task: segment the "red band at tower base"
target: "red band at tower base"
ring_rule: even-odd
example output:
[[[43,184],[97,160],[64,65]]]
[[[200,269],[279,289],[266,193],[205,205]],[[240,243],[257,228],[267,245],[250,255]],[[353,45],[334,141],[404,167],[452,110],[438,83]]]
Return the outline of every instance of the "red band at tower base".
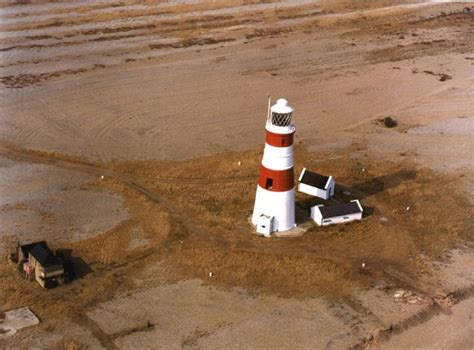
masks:
[[[288,147],[293,145],[293,138],[294,132],[293,132],[289,134],[281,134],[273,133],[267,130],[266,131],[266,143],[272,146],[277,147]]]
[[[294,188],[294,174],[293,167],[285,170],[275,170],[269,169],[261,165],[260,169],[259,178],[259,186],[264,189],[271,191],[281,192],[290,190]]]

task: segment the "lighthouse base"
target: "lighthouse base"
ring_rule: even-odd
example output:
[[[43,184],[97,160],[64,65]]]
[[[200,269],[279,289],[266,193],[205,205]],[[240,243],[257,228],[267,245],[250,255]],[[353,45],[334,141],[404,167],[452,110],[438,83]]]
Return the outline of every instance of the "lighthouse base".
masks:
[[[287,191],[280,192],[274,191],[270,191],[258,186],[257,189],[254,210],[252,216],[252,224],[257,226],[261,220],[262,215],[269,218],[272,218],[272,232],[278,232],[292,230],[295,226],[295,193],[294,189]]]

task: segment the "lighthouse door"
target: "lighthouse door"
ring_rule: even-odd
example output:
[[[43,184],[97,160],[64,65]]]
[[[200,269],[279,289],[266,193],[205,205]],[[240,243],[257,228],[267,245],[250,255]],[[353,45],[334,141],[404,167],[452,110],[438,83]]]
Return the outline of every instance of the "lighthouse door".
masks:
[[[273,185],[273,179],[271,178],[266,178],[265,187],[265,189],[272,189]]]

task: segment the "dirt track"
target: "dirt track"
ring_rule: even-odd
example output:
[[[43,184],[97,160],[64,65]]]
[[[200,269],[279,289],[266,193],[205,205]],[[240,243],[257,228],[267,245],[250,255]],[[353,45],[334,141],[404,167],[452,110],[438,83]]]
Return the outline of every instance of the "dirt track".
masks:
[[[81,193],[121,197],[128,216],[113,208],[107,220],[116,226],[109,230],[75,220],[54,244],[56,248],[71,249],[82,261],[79,281],[50,292],[29,287],[9,264],[2,267],[0,306],[6,308],[29,305],[43,321],[20,341],[27,347],[35,338],[42,347],[150,348],[160,339],[166,347],[289,347],[299,338],[301,348],[377,345],[391,330],[401,331],[449,309],[453,291],[463,290],[466,298],[472,293],[472,226],[470,193],[474,193],[471,131],[473,123],[472,74],[472,13],[462,5],[383,1],[366,4],[359,2],[226,1],[215,3],[96,2],[50,3],[35,1],[26,5],[2,4],[0,31],[2,135],[1,164],[13,174],[12,163],[44,167],[40,177],[27,180],[36,201],[34,205],[12,181],[3,211],[17,214],[19,230],[57,231],[59,204],[63,207],[62,217],[79,215],[72,209],[90,205]],[[347,200],[343,190],[362,200],[366,213],[362,223],[320,229],[313,226],[302,238],[267,240],[254,236],[247,221],[252,205],[261,150],[266,92],[275,97],[285,95],[295,107],[297,172],[304,166],[335,176],[339,185],[336,201]],[[49,183],[60,170],[88,175],[60,186],[62,203],[48,207],[56,198]],[[422,299],[416,306],[393,300],[392,293],[399,288],[410,290]],[[316,202],[300,194],[297,199],[300,224],[308,225],[307,209]],[[378,119],[389,114],[400,122],[396,129],[385,129]],[[12,232],[0,231],[0,252],[5,253]],[[74,230],[89,232],[76,242],[67,235]],[[455,259],[450,250],[456,247],[467,253]],[[102,213],[91,214],[90,221],[100,222]],[[270,331],[276,325],[288,327],[282,333]]]

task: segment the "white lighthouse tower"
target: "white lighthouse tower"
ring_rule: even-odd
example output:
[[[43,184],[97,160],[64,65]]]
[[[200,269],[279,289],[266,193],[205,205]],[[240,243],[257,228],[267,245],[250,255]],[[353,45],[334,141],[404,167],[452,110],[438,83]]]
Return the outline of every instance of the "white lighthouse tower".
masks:
[[[268,236],[273,232],[286,231],[295,227],[295,204],[293,146],[293,138],[296,128],[291,123],[293,108],[289,106],[288,101],[284,99],[279,99],[269,110],[266,125],[266,140],[263,158],[261,164],[253,214],[252,221],[258,232]]]

